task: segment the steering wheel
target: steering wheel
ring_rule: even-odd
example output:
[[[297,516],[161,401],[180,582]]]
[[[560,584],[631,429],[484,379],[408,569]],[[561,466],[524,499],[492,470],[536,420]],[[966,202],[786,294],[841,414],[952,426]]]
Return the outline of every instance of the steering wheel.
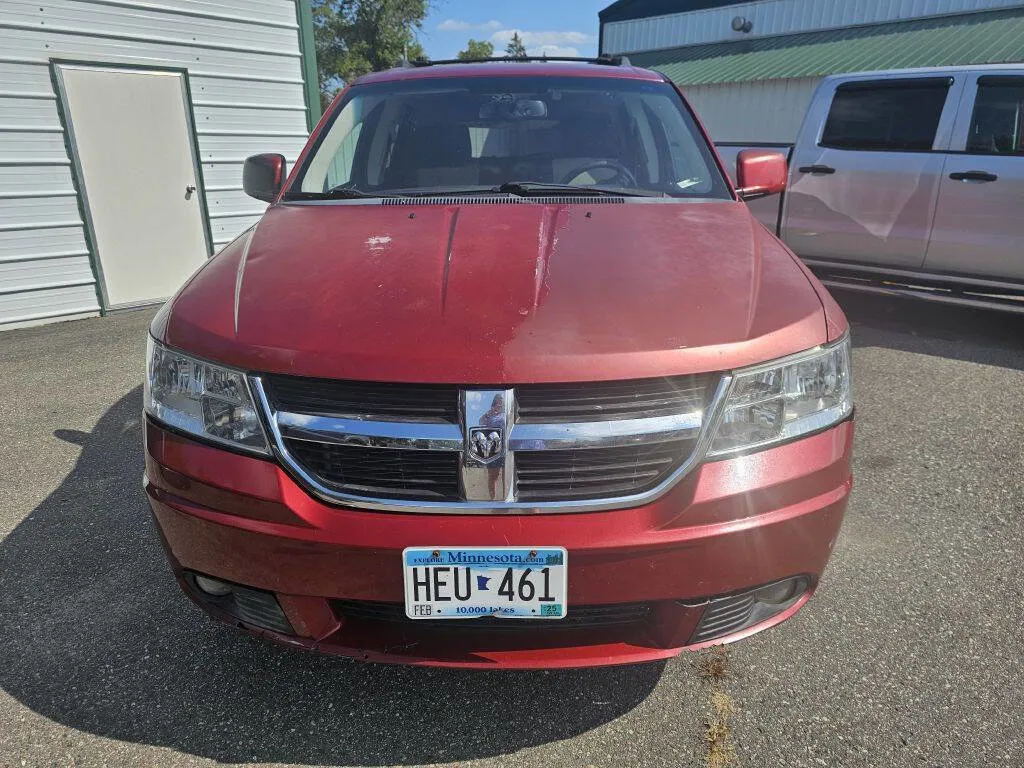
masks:
[[[588,162],[574,169],[560,180],[561,184],[570,184],[577,178],[587,172],[603,169],[610,169],[616,171],[615,175],[607,181],[617,180],[621,183],[616,186],[631,187],[637,187],[637,182],[635,176],[628,168],[618,161],[607,159]]]

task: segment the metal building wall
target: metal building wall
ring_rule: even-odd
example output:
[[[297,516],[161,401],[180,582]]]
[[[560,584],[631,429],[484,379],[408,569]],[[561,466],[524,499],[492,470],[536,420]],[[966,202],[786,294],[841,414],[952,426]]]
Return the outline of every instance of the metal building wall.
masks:
[[[903,20],[921,17],[985,10],[1024,5],[1020,0],[760,0],[721,7],[605,24],[602,29],[602,52],[615,54],[651,50],[727,40],[748,39],[753,36],[782,34],[820,29]],[[732,31],[731,22],[738,15],[753,21],[753,31],[748,34]]]
[[[52,59],[187,69],[213,243],[216,249],[256,222],[266,205],[245,196],[241,189],[242,162],[248,154],[278,150],[294,163],[307,135],[307,107],[296,0],[48,0],[44,3],[21,0],[3,0],[0,16],[0,328],[53,318],[97,313],[99,308],[88,238],[82,220],[51,74]]]
[[[736,143],[791,143],[795,140],[807,108],[821,77],[791,79],[693,86],[683,86],[683,91],[703,121],[713,141]],[[750,115],[757,115],[757,120],[751,120]]]

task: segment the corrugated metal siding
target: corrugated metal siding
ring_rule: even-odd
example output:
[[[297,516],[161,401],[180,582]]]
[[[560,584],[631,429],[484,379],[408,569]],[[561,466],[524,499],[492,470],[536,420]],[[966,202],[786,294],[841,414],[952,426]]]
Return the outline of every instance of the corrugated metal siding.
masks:
[[[808,32],[683,47],[633,54],[632,59],[636,65],[661,71],[679,85],[696,85],[814,77],[839,73],[925,67],[1012,63],[1024,60],[1024,7],[992,11]]]
[[[0,18],[0,325],[93,312],[99,310],[88,248],[50,72],[51,59],[187,69],[211,230],[215,248],[227,243],[257,220],[265,206],[241,193],[241,163],[250,153],[280,151],[293,164],[308,134],[295,0],[160,0],[153,2],[129,0],[5,0]]]
[[[750,39],[757,36],[783,34],[861,24],[880,23],[930,16],[1018,6],[1024,5],[1020,0],[760,0],[723,7],[605,24],[603,28],[602,51],[608,53],[625,53],[728,40]],[[731,20],[741,15],[754,23],[753,32],[746,34],[732,31]]]
[[[821,77],[796,79],[683,87],[684,93],[697,112],[715,142],[770,143],[778,142],[791,143],[795,142],[803,117]],[[750,118],[756,114],[756,121]]]

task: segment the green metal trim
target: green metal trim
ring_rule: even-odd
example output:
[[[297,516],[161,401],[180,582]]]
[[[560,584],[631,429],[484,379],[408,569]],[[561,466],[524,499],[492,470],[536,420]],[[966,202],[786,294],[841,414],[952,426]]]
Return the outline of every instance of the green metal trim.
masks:
[[[319,85],[313,19],[311,5],[311,0],[296,0],[296,9],[299,28],[299,37],[304,85],[304,96],[306,105],[308,129],[311,133],[322,116]]]
[[[197,177],[196,181],[198,202],[200,209],[207,246],[208,259],[213,257],[215,250],[214,240],[207,201],[202,159],[199,146],[189,74],[187,69],[182,69],[185,102],[188,118],[189,135]]]
[[[628,54],[633,65],[659,70],[679,86],[690,86],[814,77],[841,73],[898,69],[1019,62],[1024,60],[1024,10],[1015,8],[800,33],[767,36]]]

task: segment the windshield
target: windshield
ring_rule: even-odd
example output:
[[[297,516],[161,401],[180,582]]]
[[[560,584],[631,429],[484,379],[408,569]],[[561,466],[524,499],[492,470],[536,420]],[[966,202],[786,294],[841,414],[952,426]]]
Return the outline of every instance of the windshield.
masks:
[[[729,198],[728,189],[695,122],[671,84],[626,78],[536,77],[478,77],[412,80],[354,86],[319,138],[286,197],[434,194],[495,190],[519,193],[570,194],[579,189],[662,196]]]

